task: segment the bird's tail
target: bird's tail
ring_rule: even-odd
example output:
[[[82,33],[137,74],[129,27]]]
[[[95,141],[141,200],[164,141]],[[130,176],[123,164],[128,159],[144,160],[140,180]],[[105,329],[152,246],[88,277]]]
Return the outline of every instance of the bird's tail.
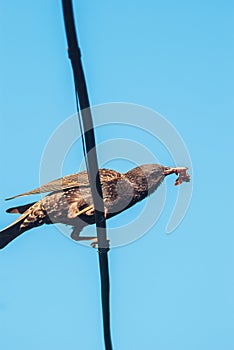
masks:
[[[20,229],[20,222],[17,222],[17,223],[4,229],[5,230],[0,231],[0,249],[4,248],[4,247],[17,237],[22,234],[25,230],[24,229]]]
[[[0,249],[4,248],[5,246],[24,232],[30,228],[30,226],[28,227],[22,226],[22,222],[26,219],[30,211],[30,207],[35,203],[31,203],[26,205],[10,208],[6,211],[9,213],[23,214],[16,220],[11,224],[1,231],[0,232]]]
[[[34,203],[31,203],[24,205],[10,208],[6,210],[7,213],[22,214],[26,212],[29,208],[33,206],[36,202],[32,202]]]

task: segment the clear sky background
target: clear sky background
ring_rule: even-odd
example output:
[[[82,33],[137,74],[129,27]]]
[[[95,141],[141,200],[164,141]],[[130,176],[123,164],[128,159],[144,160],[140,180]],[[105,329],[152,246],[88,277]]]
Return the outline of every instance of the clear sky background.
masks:
[[[232,224],[233,210],[233,117],[234,105],[233,92],[234,70],[234,6],[232,1],[113,1],[75,0],[75,11],[87,80],[92,104],[123,101],[143,105],[159,112],[173,124],[182,136],[190,152],[194,170],[194,190],[191,205],[182,223],[172,235],[165,235],[165,229],[177,190],[174,186],[167,198],[165,209],[156,226],[142,238],[124,247],[114,249],[109,253],[111,285],[111,317],[114,349],[123,350],[159,349],[164,350],[207,350],[234,349],[234,236]],[[39,183],[39,166],[44,147],[56,127],[76,111],[70,63],[66,53],[66,43],[60,1],[22,1],[1,1],[0,11],[1,53],[0,59],[1,81],[1,135],[0,139],[1,157],[1,217],[0,223],[1,229],[14,219],[4,211],[9,205],[3,198],[37,187]],[[3,350],[29,350],[70,349],[97,350],[103,349],[98,262],[96,251],[74,243],[67,239],[54,227],[46,226],[26,233],[0,252],[0,343]],[[67,173],[77,171],[75,152],[67,166]],[[169,161],[164,154],[152,149],[166,166]],[[126,221],[135,211],[130,211],[117,219]],[[14,205],[26,202],[26,198],[10,203]],[[116,169],[121,171],[122,163],[115,162]],[[174,178],[166,183],[171,189]]]

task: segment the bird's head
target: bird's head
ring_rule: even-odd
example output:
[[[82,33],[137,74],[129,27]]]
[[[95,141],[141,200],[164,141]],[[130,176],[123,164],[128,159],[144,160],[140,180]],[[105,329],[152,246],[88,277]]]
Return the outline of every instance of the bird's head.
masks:
[[[164,173],[165,167],[159,164],[145,164],[132,169],[132,170],[128,171],[125,175],[134,186],[136,192],[149,194],[156,190],[161,183],[164,179],[165,175]]]
[[[187,173],[187,167],[168,167],[158,164],[146,164],[137,167],[131,170],[125,174],[132,183],[133,181],[137,185],[141,187],[147,185],[149,193],[155,190],[162,182],[166,176],[172,174],[176,174],[178,177],[175,182],[175,185],[179,185],[183,182],[190,182],[190,177]]]

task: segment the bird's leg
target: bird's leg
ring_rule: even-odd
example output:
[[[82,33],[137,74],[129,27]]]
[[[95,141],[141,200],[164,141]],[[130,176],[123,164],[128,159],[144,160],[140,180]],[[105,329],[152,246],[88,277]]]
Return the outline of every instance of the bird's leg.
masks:
[[[94,236],[78,236],[74,238],[73,236],[72,239],[78,241],[91,240],[95,241],[97,238]]]
[[[80,228],[75,227],[72,232],[71,234],[71,238],[76,241],[92,240],[94,240],[97,238],[94,236],[80,236],[81,230]]]
[[[94,237],[93,242],[90,244],[92,248],[93,248],[97,249],[98,247],[98,238],[96,237]],[[107,207],[104,206],[104,217],[106,220],[108,212],[108,211]],[[85,213],[87,214],[85,215],[93,215],[94,213],[94,208],[93,208]],[[108,240],[107,238],[108,243],[110,242],[109,238]]]
[[[90,240],[92,241],[90,245],[93,248],[97,249],[98,247],[98,238],[95,236],[81,236],[73,234],[72,233],[71,237],[73,240],[78,241],[83,241],[88,240],[86,241]],[[111,240],[107,239],[108,242],[111,242],[109,241]]]
[[[98,240],[96,236],[80,236],[81,230],[80,228],[74,228],[74,229],[71,234],[71,238],[76,241],[92,240],[91,246],[94,248],[97,248],[98,246]],[[92,205],[89,206],[81,210],[76,213],[76,217],[77,217],[83,214],[88,215],[90,216],[94,214],[94,206]],[[106,219],[108,212],[108,211],[107,207],[104,206],[104,216]],[[107,241],[109,242],[108,238]]]
[[[92,248],[93,248],[97,249],[98,247],[98,238],[96,237],[92,240],[94,241],[90,244]],[[107,207],[104,206],[104,217],[106,220],[108,212],[108,211]],[[94,213],[94,207],[93,209],[85,213],[88,215],[93,215]],[[108,242],[108,244],[110,240],[108,239],[106,239]]]
[[[184,182],[188,182],[190,181],[190,177],[187,173],[188,168],[186,167],[169,167],[164,170],[164,174],[167,175],[174,174],[179,175],[177,179],[176,180],[174,185],[176,186]]]

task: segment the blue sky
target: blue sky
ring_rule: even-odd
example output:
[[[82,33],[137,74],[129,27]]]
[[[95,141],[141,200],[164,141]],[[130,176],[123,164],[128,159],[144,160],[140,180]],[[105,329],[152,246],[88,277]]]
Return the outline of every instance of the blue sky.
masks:
[[[194,171],[193,182],[194,187],[191,205],[181,225],[170,236],[164,233],[178,190],[173,185],[174,179],[167,180],[168,194],[164,210],[156,226],[140,239],[131,244],[112,250],[109,255],[111,283],[111,316],[114,348],[121,350],[159,349],[163,350],[234,349],[234,240],[231,219],[233,211],[232,195],[233,151],[233,91],[234,69],[233,21],[234,7],[232,1],[135,1],[101,2],[80,0],[74,2],[76,17],[91,101],[93,105],[112,102],[128,102],[142,105],[157,111],[173,124],[182,136],[191,156]],[[0,59],[1,75],[1,170],[1,229],[13,220],[4,210],[10,205],[3,198],[38,187],[40,162],[45,145],[58,125],[75,112],[74,94],[70,63],[66,53],[66,45],[60,1],[36,1],[1,2],[0,22],[2,50]],[[94,250],[73,243],[53,227],[43,227],[28,232],[0,252],[0,323],[1,345],[5,350],[22,349],[26,350],[69,349],[99,350],[103,348],[98,261]],[[152,141],[146,138],[140,141],[167,165],[169,157],[160,147],[156,150]],[[77,171],[75,149],[65,165],[65,173]],[[144,208],[143,203],[117,219],[124,222]],[[128,165],[115,161],[114,166],[118,171]],[[77,163],[82,150],[77,148]],[[26,198],[11,204],[25,203]]]

